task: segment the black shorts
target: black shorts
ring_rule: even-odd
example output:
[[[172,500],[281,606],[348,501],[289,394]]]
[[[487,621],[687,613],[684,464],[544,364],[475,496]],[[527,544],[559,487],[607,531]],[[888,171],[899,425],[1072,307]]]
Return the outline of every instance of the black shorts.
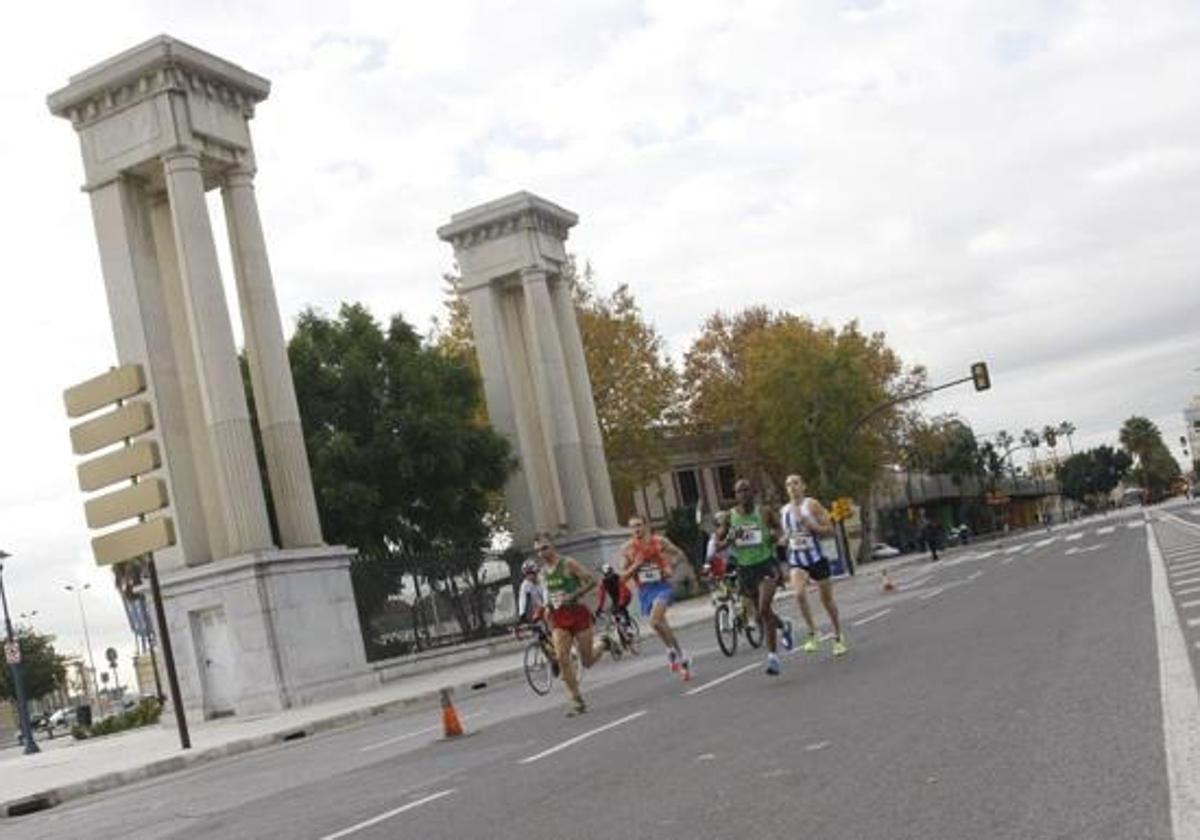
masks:
[[[827,558],[823,557],[806,565],[796,564],[791,564],[791,569],[805,572],[810,580],[819,582],[830,579],[832,573],[830,564]]]
[[[753,565],[736,567],[740,593],[757,598],[761,581],[769,579],[778,584],[778,566],[772,559]]]

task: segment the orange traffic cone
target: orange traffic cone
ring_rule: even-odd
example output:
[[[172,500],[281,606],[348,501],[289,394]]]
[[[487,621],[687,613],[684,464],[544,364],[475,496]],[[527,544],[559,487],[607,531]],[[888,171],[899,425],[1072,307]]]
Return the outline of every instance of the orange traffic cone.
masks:
[[[452,701],[450,688],[443,688],[440,692],[442,712],[443,732],[445,738],[453,738],[464,735],[463,728]]]
[[[887,570],[885,568],[881,573],[883,579],[882,588],[882,592],[889,593],[897,591],[895,585],[891,580]]]

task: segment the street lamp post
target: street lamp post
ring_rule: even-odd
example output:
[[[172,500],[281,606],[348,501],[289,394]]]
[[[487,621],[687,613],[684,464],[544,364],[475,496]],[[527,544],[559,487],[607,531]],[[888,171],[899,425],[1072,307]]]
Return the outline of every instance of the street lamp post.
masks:
[[[94,661],[84,606],[82,598],[82,591],[92,588],[90,583],[81,584],[68,584],[63,587],[66,591],[72,592],[76,595],[80,613],[86,650],[90,667],[92,672],[92,685],[91,698],[94,702],[99,703],[97,680],[99,673],[96,669]],[[85,690],[87,688],[85,679]]]
[[[3,606],[6,636],[5,652],[9,665],[17,708],[22,739],[24,744],[24,753],[28,755],[40,752],[34,738],[28,712],[24,681],[24,664],[20,660],[20,651],[19,644],[14,637],[13,628],[9,615],[6,594],[3,584],[3,561],[11,556],[0,549],[0,600]],[[15,650],[15,662],[12,654]]]

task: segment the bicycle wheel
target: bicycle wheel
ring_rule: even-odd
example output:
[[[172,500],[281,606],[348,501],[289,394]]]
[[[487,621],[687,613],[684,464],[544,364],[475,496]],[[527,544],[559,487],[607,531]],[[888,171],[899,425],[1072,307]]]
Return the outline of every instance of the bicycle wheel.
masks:
[[[714,614],[714,623],[718,644],[721,650],[726,656],[731,657],[736,653],[738,641],[737,630],[732,612],[728,604],[720,604]]]
[[[746,620],[742,625],[748,643],[755,649],[759,648],[763,645],[764,635],[762,629],[756,622]]]
[[[630,654],[637,655],[640,653],[640,625],[634,617],[630,616],[627,622],[623,623],[621,633],[623,645]]]
[[[534,693],[540,696],[548,695],[552,683],[552,679],[550,663],[543,652],[542,646],[535,640],[527,646],[524,653],[524,669],[527,680]]]

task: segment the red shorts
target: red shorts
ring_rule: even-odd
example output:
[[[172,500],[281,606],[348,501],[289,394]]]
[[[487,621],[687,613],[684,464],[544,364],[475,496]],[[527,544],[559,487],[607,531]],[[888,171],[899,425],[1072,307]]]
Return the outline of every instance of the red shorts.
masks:
[[[572,633],[577,633],[589,629],[592,625],[592,614],[590,610],[580,604],[574,604],[554,610],[550,615],[551,625],[554,629],[565,630]]]

